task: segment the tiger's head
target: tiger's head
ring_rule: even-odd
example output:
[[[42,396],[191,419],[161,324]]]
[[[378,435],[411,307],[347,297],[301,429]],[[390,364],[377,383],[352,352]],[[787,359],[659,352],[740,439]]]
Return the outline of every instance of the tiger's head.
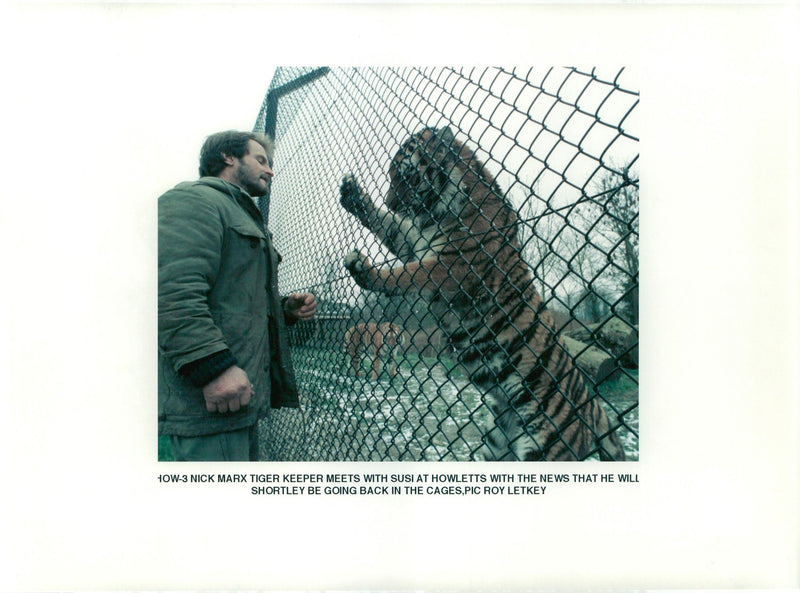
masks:
[[[386,345],[393,347],[404,344],[404,338],[402,329],[393,323],[389,322],[384,322],[380,324],[379,329],[383,336],[383,340]]]
[[[392,210],[410,216],[431,216],[438,219],[443,212],[443,208],[457,195],[462,174],[457,167],[461,145],[456,141],[450,128],[445,127],[440,129],[426,128],[407,139],[394,157],[389,167],[390,186],[386,196],[386,206]]]
[[[457,140],[449,127],[437,128],[428,127],[413,135],[403,143],[391,162],[389,170],[390,186],[385,199],[386,206],[391,210],[408,216],[427,218],[439,222],[449,217],[459,217],[469,205],[480,211],[484,200],[490,194],[502,195],[494,180],[471,150]]]

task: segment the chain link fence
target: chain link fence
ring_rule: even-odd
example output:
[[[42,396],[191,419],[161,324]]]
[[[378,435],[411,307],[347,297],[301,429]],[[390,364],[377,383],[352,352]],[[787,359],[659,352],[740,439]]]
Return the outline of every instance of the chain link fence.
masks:
[[[387,296],[359,288],[342,264],[346,254],[357,247],[380,264],[398,259],[339,204],[342,176],[352,173],[373,198],[387,195],[391,160],[406,139],[425,127],[448,128],[484,162],[519,217],[518,240],[538,291],[554,320],[553,331],[580,371],[591,397],[600,402],[630,461],[638,459],[638,267],[639,221],[636,120],[638,93],[626,70],[561,68],[277,68],[255,127],[276,138],[275,175],[270,192],[259,204],[283,259],[279,279],[282,292],[312,291],[319,302],[317,318],[290,329],[302,407],[298,410],[273,410],[260,422],[264,460],[332,461],[345,460],[476,460],[492,418],[483,392],[474,385],[426,302],[413,295]],[[385,341],[375,353],[374,340]]]

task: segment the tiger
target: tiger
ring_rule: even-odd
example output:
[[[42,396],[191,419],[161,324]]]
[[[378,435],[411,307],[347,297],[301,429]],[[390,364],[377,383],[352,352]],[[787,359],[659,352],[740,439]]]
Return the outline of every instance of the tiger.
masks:
[[[345,255],[344,266],[360,288],[392,296],[414,294],[425,300],[458,355],[458,361],[490,410],[480,446],[472,458],[489,461],[580,461],[596,454],[602,461],[625,460],[624,449],[600,403],[589,392],[581,374],[556,333],[553,317],[535,287],[531,269],[523,259],[518,233],[518,217],[495,178],[467,145],[457,140],[449,127],[427,127],[407,138],[391,161],[388,171],[390,183],[382,206],[375,204],[351,173],[344,176],[340,188],[340,205],[383,243],[399,262],[377,266],[358,248]]]
[[[397,347],[402,344],[402,329],[394,323],[386,322],[379,323],[370,322],[358,324],[349,328],[345,334],[344,343],[345,350],[349,357],[350,364],[353,372],[356,376],[361,376],[361,353],[367,353],[372,356],[371,379],[377,380],[383,367],[387,371],[390,377],[394,377],[396,373],[396,362],[395,355]]]

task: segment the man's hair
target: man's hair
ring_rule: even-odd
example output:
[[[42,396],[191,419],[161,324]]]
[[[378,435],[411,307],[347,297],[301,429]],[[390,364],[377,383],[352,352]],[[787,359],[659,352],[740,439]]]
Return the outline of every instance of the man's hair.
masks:
[[[217,133],[207,137],[201,149],[199,172],[200,176],[217,176],[228,166],[225,161],[225,157],[243,158],[248,153],[248,143],[251,139],[263,146],[271,163],[273,156],[273,144],[271,139],[267,136],[250,132],[243,132],[231,130]]]

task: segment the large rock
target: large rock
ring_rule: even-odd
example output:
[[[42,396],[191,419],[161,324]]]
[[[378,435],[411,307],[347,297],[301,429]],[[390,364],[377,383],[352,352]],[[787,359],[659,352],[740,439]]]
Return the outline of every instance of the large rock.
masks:
[[[611,318],[603,323],[591,324],[581,327],[573,327],[566,330],[566,336],[584,343],[597,345],[605,350],[623,366],[627,368],[638,368],[638,326],[633,326],[619,318]]]
[[[618,371],[614,358],[602,350],[598,348],[579,341],[568,336],[562,336],[561,341],[567,351],[573,358],[578,368],[592,381],[596,384],[608,379],[612,379]]]

